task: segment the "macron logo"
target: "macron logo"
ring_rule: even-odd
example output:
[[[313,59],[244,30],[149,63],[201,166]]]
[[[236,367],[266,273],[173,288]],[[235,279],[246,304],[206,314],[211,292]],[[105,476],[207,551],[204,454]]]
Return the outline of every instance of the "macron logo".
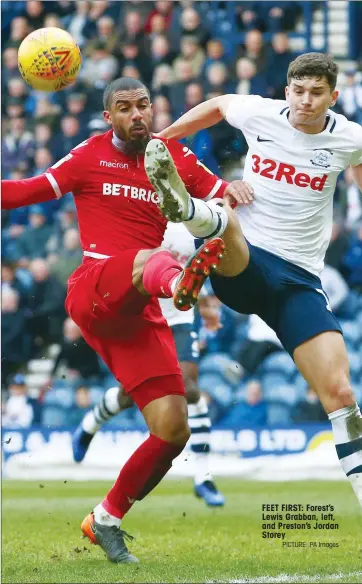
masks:
[[[128,169],[128,165],[127,163],[115,162],[101,160],[100,162],[100,166],[103,167],[111,168]]]

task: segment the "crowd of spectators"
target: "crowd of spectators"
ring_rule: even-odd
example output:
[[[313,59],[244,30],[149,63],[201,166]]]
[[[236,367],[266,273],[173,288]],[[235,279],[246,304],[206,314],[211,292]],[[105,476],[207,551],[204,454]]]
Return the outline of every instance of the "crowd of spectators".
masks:
[[[150,87],[154,110],[154,129],[159,132],[181,114],[206,99],[230,92],[283,99],[287,67],[297,54],[291,50],[288,33],[294,29],[301,12],[303,2],[202,2],[161,0],[153,2],[134,0],[119,2],[96,0],[42,2],[38,0],[2,2],[2,177],[18,180],[41,173],[84,139],[108,129],[102,118],[102,93],[109,82],[122,74],[138,78]],[[9,393],[9,401],[4,407],[7,421],[16,404],[27,405],[25,377],[20,377],[30,359],[45,357],[49,344],[58,343],[60,350],[47,384],[74,388],[66,419],[75,421],[112,380],[108,371],[84,342],[76,325],[66,318],[64,303],[67,278],[82,259],[74,201],[70,193],[60,200],[2,213],[2,380]],[[260,319],[239,317],[219,304],[211,294],[200,306],[198,320],[201,353],[200,386],[208,394],[213,418],[257,424],[325,419],[313,392],[306,387],[276,337]],[[361,195],[348,169],[338,182],[332,240],[328,250],[324,284],[330,297],[333,308],[344,323],[347,342],[352,358],[352,380],[362,399],[362,303],[362,206]],[[29,31],[43,26],[57,26],[70,31],[82,50],[83,64],[77,83],[55,95],[34,91],[24,83],[17,68],[17,49]],[[244,137],[224,121],[184,141],[211,170],[223,175],[232,161],[239,163],[247,148]],[[336,109],[357,123],[362,123],[362,90],[360,72],[350,69]],[[55,396],[41,390],[44,405]],[[29,408],[23,420],[39,420],[39,415],[29,416]],[[60,362],[66,370],[66,380],[62,379]],[[222,327],[214,326],[221,317]]]

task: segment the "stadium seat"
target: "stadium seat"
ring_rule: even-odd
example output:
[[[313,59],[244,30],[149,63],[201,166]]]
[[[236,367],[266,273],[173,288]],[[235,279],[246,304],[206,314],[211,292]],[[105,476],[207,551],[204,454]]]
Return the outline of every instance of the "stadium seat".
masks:
[[[233,360],[229,355],[222,353],[215,353],[202,358],[199,365],[199,375],[208,374],[216,374],[222,378],[223,378],[226,383],[231,384],[234,388],[239,383],[242,375],[242,369],[239,363]]]
[[[209,394],[212,398],[222,408],[228,408],[232,402],[233,398],[233,389],[231,385],[226,383],[222,376],[213,373],[208,374],[204,374],[199,376],[199,383],[198,383],[200,390],[205,392]]]
[[[300,373],[298,372],[296,376],[293,379],[293,384],[296,391],[297,397],[297,401],[301,400],[305,398],[308,386],[307,382],[306,381]]]
[[[67,424],[67,412],[64,408],[53,406],[46,406],[43,411],[42,420],[42,425],[46,427],[57,427],[62,426]]]
[[[355,378],[361,377],[362,371],[362,366],[361,357],[360,353],[356,352],[349,352],[348,354],[351,376]]]
[[[277,388],[283,385],[288,384],[288,378],[283,371],[277,372],[268,372],[264,373],[261,377],[262,385],[264,389],[264,392],[270,389]]]
[[[266,373],[267,372],[277,372],[284,373],[289,379],[296,373],[296,367],[293,361],[289,355],[285,352],[277,352],[268,356],[264,361],[261,366],[261,371]]]
[[[298,400],[298,395],[295,386],[290,384],[270,385],[263,384],[264,390],[264,397],[267,402],[278,402],[289,406],[293,406]]]
[[[357,348],[357,344],[362,336],[360,327],[357,322],[353,322],[342,320],[340,321],[341,326],[346,343],[348,342],[356,348]]]

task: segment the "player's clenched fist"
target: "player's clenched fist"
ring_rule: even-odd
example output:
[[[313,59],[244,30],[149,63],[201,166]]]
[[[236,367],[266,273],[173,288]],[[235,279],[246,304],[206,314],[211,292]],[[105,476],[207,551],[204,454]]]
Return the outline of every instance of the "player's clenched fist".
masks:
[[[223,196],[226,201],[229,205],[233,207],[237,204],[243,205],[247,205],[253,202],[253,189],[247,182],[240,180],[235,180],[228,185],[224,192]]]

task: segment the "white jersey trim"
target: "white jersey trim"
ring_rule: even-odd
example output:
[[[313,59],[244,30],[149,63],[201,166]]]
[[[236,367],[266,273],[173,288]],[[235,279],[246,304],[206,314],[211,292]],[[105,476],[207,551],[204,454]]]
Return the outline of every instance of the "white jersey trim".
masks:
[[[84,251],[83,254],[84,256],[91,257],[97,259],[106,259],[112,257],[112,256],[101,254],[94,252]]]
[[[210,200],[216,193],[218,191],[222,184],[222,180],[220,179],[218,179],[213,188],[210,192],[203,200],[206,201]]]
[[[55,193],[57,199],[61,198],[62,197],[62,193],[58,184],[55,178],[49,173],[45,173],[46,178],[47,178],[51,185]]]

